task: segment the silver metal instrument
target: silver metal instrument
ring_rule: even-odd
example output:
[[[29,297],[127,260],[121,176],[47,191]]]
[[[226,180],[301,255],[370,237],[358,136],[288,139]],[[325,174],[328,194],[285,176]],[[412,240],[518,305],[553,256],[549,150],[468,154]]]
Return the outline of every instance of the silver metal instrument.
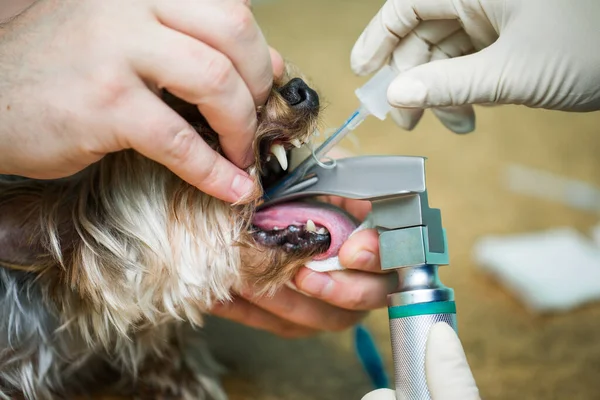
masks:
[[[394,363],[396,396],[398,400],[430,400],[424,369],[426,342],[430,328],[437,322],[445,322],[457,330],[454,290],[443,285],[438,277],[438,266],[449,264],[446,233],[442,223],[440,210],[429,207],[425,176],[425,158],[409,156],[363,156],[336,160],[335,168],[326,169],[313,162],[301,170],[297,168],[283,179],[284,184],[277,185],[265,195],[265,201],[260,207],[307,197],[330,195],[360,200],[369,200],[372,204],[372,219],[379,235],[381,266],[382,270],[394,270],[398,275],[398,290],[388,296],[388,311]]]

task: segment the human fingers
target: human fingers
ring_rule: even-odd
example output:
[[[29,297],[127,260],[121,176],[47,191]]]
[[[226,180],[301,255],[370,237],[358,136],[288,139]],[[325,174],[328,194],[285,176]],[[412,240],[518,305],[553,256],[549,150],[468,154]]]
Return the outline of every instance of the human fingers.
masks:
[[[248,88],[230,60],[224,55],[206,44],[168,28],[160,27],[145,47],[141,45],[132,50],[132,60],[138,73],[145,79],[154,82],[161,88],[165,88],[174,95],[197,106],[209,124],[220,135],[220,143],[227,158],[240,167],[247,167],[253,160],[251,146],[257,125],[256,108]]]
[[[139,89],[130,99],[128,107],[122,110],[128,114],[116,119],[119,123],[119,148],[132,148],[149,158],[164,165],[184,180],[208,194],[226,201],[235,202],[249,195],[254,189],[254,183],[246,173],[240,170],[212,149],[184,119],[166,105],[156,96],[149,91]]]
[[[271,313],[292,323],[304,326],[313,329],[328,331],[340,331],[348,328],[354,325],[363,318],[366,314],[360,311],[353,311],[336,307],[318,299],[307,296],[304,294],[284,286],[274,296],[263,296],[257,297],[250,291],[243,292],[242,296],[259,307]]]
[[[156,0],[156,14],[162,23],[171,28],[201,41],[227,57],[245,82],[257,105],[262,105],[266,101],[273,82],[273,70],[266,40],[255,19],[248,5],[238,0],[210,0],[177,2],[166,0]]]
[[[309,336],[315,334],[317,330],[296,324],[274,315],[268,312],[240,297],[236,296],[231,302],[219,302],[212,308],[211,313],[216,316],[227,319],[254,328],[270,332],[279,336],[287,338],[297,338]]]
[[[338,307],[349,310],[372,310],[386,306],[387,295],[396,289],[398,282],[396,274],[376,274],[360,271],[343,270],[345,271],[317,272],[303,267],[294,278],[294,283],[298,289],[316,298]]]
[[[269,47],[274,77],[275,80],[279,79],[283,76],[285,67],[285,64],[283,58],[279,52],[275,49],[271,47]]]
[[[382,273],[379,255],[379,236],[376,230],[372,229],[368,229],[356,233],[349,237],[339,250],[338,256],[341,265],[349,269],[367,272]]]

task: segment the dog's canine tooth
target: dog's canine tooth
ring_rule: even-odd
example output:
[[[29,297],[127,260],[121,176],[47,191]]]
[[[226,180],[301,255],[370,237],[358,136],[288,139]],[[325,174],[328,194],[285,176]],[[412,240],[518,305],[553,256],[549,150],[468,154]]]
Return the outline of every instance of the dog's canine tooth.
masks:
[[[328,232],[326,228],[319,228],[316,232],[316,233],[321,234],[326,234]]]
[[[286,152],[282,144],[272,144],[270,148],[271,153],[276,157],[280,165],[283,170],[287,170],[288,166],[288,162]]]
[[[299,148],[303,145],[302,144],[299,139],[293,139],[291,142],[294,147]]]
[[[309,219],[306,224],[306,230],[310,232],[317,232],[315,223],[313,221]]]

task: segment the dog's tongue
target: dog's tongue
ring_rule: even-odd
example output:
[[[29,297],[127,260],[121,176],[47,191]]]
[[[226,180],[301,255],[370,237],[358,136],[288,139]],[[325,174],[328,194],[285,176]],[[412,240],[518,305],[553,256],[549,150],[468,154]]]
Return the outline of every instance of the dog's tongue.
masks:
[[[254,225],[263,230],[269,231],[275,228],[284,228],[291,225],[306,225],[308,220],[313,221],[317,228],[323,227],[329,231],[331,239],[330,247],[326,252],[315,257],[314,260],[323,260],[336,256],[340,248],[357,226],[355,222],[343,211],[335,207],[322,203],[298,203],[287,203],[273,206],[257,212],[253,220]]]

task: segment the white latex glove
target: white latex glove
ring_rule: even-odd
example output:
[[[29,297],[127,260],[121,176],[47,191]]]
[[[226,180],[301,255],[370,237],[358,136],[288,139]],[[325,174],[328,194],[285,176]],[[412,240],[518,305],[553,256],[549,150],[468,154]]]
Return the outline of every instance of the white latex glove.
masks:
[[[392,117],[403,128],[412,129],[420,119],[424,108],[436,107],[432,110],[447,128],[463,134],[474,129],[474,113],[470,104],[522,104],[532,107],[571,111],[590,111],[600,109],[600,54],[597,43],[600,36],[600,0],[388,0],[362,34],[352,50],[351,65],[354,72],[361,75],[370,74],[388,62],[400,71],[399,77],[389,86],[388,99],[393,106],[407,109],[393,110]]]
[[[480,400],[479,392],[469,366],[459,338],[451,327],[445,323],[441,322],[436,324],[431,328],[427,342],[425,368],[429,391],[433,400]],[[379,389],[367,394],[361,400],[396,400],[395,391],[388,389]]]

